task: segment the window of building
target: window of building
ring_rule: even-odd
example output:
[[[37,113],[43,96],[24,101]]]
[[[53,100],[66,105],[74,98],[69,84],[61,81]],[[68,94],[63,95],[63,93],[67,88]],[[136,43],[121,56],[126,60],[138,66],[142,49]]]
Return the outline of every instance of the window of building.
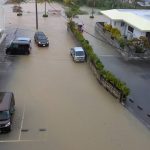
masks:
[[[128,31],[132,32],[133,34],[134,28],[130,26],[129,26],[128,27]]]
[[[121,27],[122,27],[126,24],[124,22],[121,22]]]

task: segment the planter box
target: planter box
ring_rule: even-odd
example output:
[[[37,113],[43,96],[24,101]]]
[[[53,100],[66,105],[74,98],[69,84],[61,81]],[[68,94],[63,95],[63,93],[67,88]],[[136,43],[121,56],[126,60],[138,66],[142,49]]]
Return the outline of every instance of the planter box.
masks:
[[[118,101],[122,101],[122,96],[123,98],[122,92],[116,88],[116,87],[106,80],[105,79],[103,76],[100,76],[94,65],[90,62],[88,60],[89,64],[89,65],[91,69],[96,77],[96,78],[103,87],[116,98],[120,100]]]

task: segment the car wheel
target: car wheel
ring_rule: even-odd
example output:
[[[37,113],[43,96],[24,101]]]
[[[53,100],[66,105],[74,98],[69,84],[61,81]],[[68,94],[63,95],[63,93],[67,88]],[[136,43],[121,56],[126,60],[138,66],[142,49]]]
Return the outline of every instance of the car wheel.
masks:
[[[29,55],[30,53],[31,52],[27,51],[26,50],[25,55]]]
[[[11,130],[11,126],[9,126],[8,128],[7,126],[6,132],[10,132]]]
[[[75,57],[74,59],[73,57],[73,61],[76,63]]]
[[[11,52],[10,51],[6,51],[7,56],[8,55],[11,55]]]

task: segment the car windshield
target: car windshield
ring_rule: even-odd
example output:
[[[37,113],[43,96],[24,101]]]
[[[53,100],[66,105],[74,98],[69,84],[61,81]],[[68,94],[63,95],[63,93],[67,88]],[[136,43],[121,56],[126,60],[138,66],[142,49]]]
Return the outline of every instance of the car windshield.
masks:
[[[76,56],[84,56],[84,52],[82,51],[77,51],[75,52]]]
[[[9,118],[9,111],[0,111],[0,121],[8,120]]]
[[[39,36],[37,37],[41,40],[45,40],[48,39],[44,36]]]

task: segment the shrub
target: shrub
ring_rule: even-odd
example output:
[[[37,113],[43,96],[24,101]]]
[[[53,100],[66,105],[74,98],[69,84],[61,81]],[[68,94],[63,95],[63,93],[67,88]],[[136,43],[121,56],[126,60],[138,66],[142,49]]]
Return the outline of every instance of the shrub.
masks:
[[[110,32],[111,32],[112,27],[113,26],[109,24],[105,24],[104,27],[104,29]]]
[[[118,41],[121,48],[124,48],[126,44],[126,42],[124,38],[120,37],[121,38],[117,38]]]
[[[140,46],[135,46],[135,52],[138,53],[144,53],[144,49]]]
[[[120,38],[121,36],[121,35],[120,31],[116,28],[112,28],[111,31],[112,36],[116,39]]]
[[[141,35],[139,39],[145,48],[150,48],[150,42],[149,42],[147,37],[142,36]]]

